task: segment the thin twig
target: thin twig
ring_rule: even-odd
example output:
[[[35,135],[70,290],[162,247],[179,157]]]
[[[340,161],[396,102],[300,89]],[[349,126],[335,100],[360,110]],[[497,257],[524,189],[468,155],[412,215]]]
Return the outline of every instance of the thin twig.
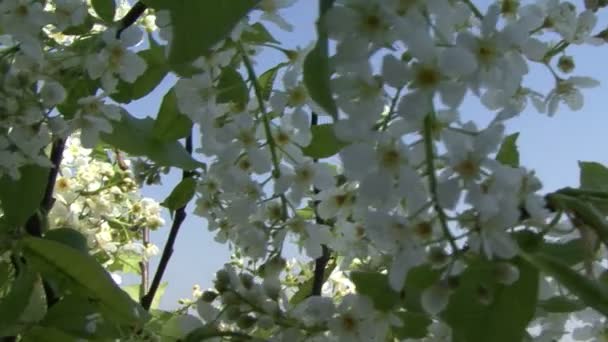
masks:
[[[458,254],[460,250],[457,245],[453,236],[450,231],[446,221],[446,215],[439,203],[439,199],[437,185],[437,181],[435,171],[433,145],[433,137],[432,133],[433,127],[433,122],[434,118],[432,114],[428,114],[424,121],[424,131],[425,153],[429,186],[434,205],[434,208],[437,213],[443,233],[449,242],[454,254]]]
[[[140,280],[140,289],[139,296],[144,296],[148,290],[149,284],[149,263],[148,259],[144,258],[139,264],[141,277]],[[145,249],[147,249],[150,243],[150,231],[148,227],[144,227],[142,234],[142,242]]]
[[[320,296],[321,294],[323,285],[325,281],[325,271],[330,258],[331,251],[326,245],[322,245],[322,255],[315,260],[315,266],[313,276],[313,284],[310,296]],[[319,0],[319,17],[322,17],[332,6],[334,1],[332,0]],[[319,24],[317,28],[318,32],[318,39],[322,39],[325,40],[324,48],[327,48],[327,41],[325,29]],[[325,224],[325,221],[318,216],[317,208],[319,201],[314,201],[315,222],[318,224]],[[311,127],[318,125],[318,116],[314,111],[311,115]],[[313,187],[313,191],[316,196],[319,192],[319,189]],[[318,159],[314,158],[312,162],[317,163]]]
[[[138,1],[127,13],[123,18],[119,20],[119,25],[118,29],[116,33],[116,38],[119,39],[123,31],[134,24],[145,11],[147,7],[142,1]]]
[[[148,291],[141,299],[141,305],[145,310],[149,310],[163,277],[164,273],[172,255],[175,242],[181,226],[187,215],[185,209],[187,204],[176,210],[173,222],[168,237],[167,241],[163,250],[159,264]],[[186,149],[189,154],[192,154],[192,137],[191,135],[186,138]],[[193,172],[184,170],[182,174],[182,180],[193,176]]]

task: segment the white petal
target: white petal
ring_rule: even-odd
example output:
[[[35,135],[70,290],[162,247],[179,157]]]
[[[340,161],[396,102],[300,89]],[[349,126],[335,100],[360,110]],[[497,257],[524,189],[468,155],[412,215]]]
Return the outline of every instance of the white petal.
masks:
[[[439,66],[444,74],[452,76],[465,76],[474,72],[477,68],[477,62],[475,57],[469,50],[459,47],[447,48],[441,54],[439,58]]]
[[[395,88],[399,88],[404,86],[409,80],[410,74],[406,64],[402,61],[398,59],[393,55],[386,55],[383,60],[382,69],[382,75],[387,84]]]

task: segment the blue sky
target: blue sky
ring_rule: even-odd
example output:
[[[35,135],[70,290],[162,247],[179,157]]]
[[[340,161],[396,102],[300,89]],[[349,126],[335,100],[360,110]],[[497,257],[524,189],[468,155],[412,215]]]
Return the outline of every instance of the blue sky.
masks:
[[[608,165],[608,101],[608,52],[608,47],[575,46],[566,51],[574,57],[576,65],[573,75],[594,77],[603,84],[597,88],[584,90],[585,105],[582,111],[570,112],[565,105],[560,105],[559,111],[553,118],[537,113],[531,105],[518,117],[509,121],[507,125],[507,133],[521,132],[518,140],[521,164],[530,169],[534,169],[544,185],[543,193],[563,187],[578,185],[578,161],[596,161]],[[230,258],[227,246],[215,242],[203,219],[189,214],[182,227],[176,243],[175,250],[165,276],[170,283],[161,303],[162,308],[175,308],[178,298],[190,298],[192,285],[197,284],[204,288],[211,286],[215,272]],[[314,25],[317,11],[315,0],[299,0],[294,6],[283,12],[286,19],[296,27],[293,33],[280,31],[272,24],[267,25],[278,41],[285,42],[284,47],[304,46],[315,38]],[[167,80],[144,100],[135,102],[128,106],[129,111],[136,116],[155,116],[162,97],[172,84]],[[553,88],[553,78],[546,69],[532,66],[531,71],[532,76],[526,79],[525,85],[546,95]],[[485,124],[494,117],[480,105],[477,98],[469,95],[461,109],[461,114],[464,118]],[[180,173],[174,172],[164,178],[162,186],[145,187],[143,195],[162,201],[179,181]],[[256,69],[261,72],[283,61],[283,56],[275,51],[267,51],[258,58]],[[164,212],[167,226],[152,234],[152,240],[162,249],[171,223],[168,212]],[[607,21],[601,19],[594,32],[604,29]],[[159,257],[151,262],[151,274],[155,270]],[[473,1],[485,8],[488,1]],[[189,213],[194,209],[192,203],[188,208]]]

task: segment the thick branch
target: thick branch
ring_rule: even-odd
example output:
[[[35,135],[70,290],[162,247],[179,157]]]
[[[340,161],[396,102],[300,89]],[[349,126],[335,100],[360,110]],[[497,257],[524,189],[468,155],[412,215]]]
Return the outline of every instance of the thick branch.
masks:
[[[116,34],[116,38],[119,39],[123,31],[134,24],[144,12],[148,7],[142,2],[139,0],[119,22],[119,26]]]
[[[43,220],[47,219],[42,217],[42,215],[47,216],[49,211],[51,210],[55,201],[53,195],[55,184],[60,167],[65,146],[65,139],[58,139],[53,142],[50,156],[50,160],[53,166],[50,169],[44,194],[40,204],[40,209],[28,219],[25,225],[26,232],[31,235],[37,237],[42,237],[44,226]],[[43,285],[46,297],[47,305],[49,308],[56,303],[59,299],[48,282],[43,279]]]
[[[148,291],[141,299],[141,304],[144,309],[149,310],[163,277],[164,273],[172,255],[176,239],[182,224],[187,215],[185,210],[186,204],[176,210],[174,218],[167,241],[163,250],[159,264]],[[191,155],[192,151],[192,136],[188,136],[186,139],[186,149]],[[183,170],[182,179],[192,177],[192,172]]]

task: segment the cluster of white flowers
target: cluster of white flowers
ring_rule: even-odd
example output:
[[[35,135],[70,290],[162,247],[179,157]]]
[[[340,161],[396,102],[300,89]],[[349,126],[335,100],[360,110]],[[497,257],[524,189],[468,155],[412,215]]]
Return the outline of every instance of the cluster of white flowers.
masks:
[[[568,1],[548,0],[525,4],[515,0],[500,0],[481,12],[470,0],[336,0],[317,24],[330,40],[330,100],[309,93],[305,56],[310,53],[324,53],[321,45],[292,50],[249,39],[266,20],[289,32],[293,27],[280,15],[294,0],[263,0],[257,5],[258,19],[244,18],[228,36],[191,64],[192,75],[178,78],[174,88],[178,109],[200,128],[201,146],[196,151],[209,159],[205,169],[195,173],[197,184],[195,213],[205,218],[218,241],[229,243],[244,262],[240,272],[230,265],[218,272],[214,290],[204,292],[196,302],[200,320],[191,316],[175,316],[180,336],[204,324],[228,331],[270,331],[273,341],[302,340],[383,341],[393,328],[403,324],[395,310],[379,310],[369,297],[354,292],[349,272],[359,267],[387,277],[389,290],[401,294],[411,270],[424,264],[440,274],[436,282],[421,290],[420,303],[432,321],[426,341],[449,341],[451,332],[439,317],[449,304],[452,280],[467,270],[469,257],[493,262],[501,287],[517,282],[521,274],[513,259],[521,253],[513,233],[526,229],[552,239],[557,220],[539,193],[543,185],[529,169],[497,160],[496,154],[505,137],[505,121],[523,113],[529,102],[540,112],[553,116],[561,103],[576,111],[584,104],[581,90],[599,84],[589,76],[565,76],[574,70],[574,61],[564,53],[570,45],[605,43],[593,35],[598,16],[592,9],[580,10]],[[147,71],[146,61],[133,50],[143,40],[142,29],[155,30],[171,47],[174,29],[170,12],[160,11],[127,28],[109,27],[85,0],[3,0],[0,5],[0,175],[19,178],[19,167],[29,163],[52,167],[43,149],[56,137],[69,137],[56,185],[56,202],[49,216],[51,228],[75,228],[88,238],[89,247],[104,265],[122,270],[133,266],[131,256],[148,258],[158,249],[135,242],[143,227],[154,229],[164,224],[158,203],[138,196],[131,174],[102,157],[91,156],[101,133],[112,133],[113,123],[121,118],[122,108],[108,100],[122,82],[133,83]],[[286,267],[281,255],[290,238],[311,258],[327,257],[328,250],[336,256],[336,270],[323,291],[329,296],[312,296],[294,304],[291,290],[314,277],[309,269],[294,276],[296,267]],[[531,328],[540,327],[539,339],[553,339],[568,333],[580,340],[603,333],[597,329],[605,320],[583,310],[573,318],[588,323],[568,331],[564,325],[571,315],[538,315]],[[262,84],[255,68],[256,55],[266,46],[283,51],[288,59]],[[467,95],[476,97],[492,113],[487,128],[462,120],[459,111]],[[525,85],[531,63],[543,65],[554,78],[556,87],[544,94]],[[322,161],[305,148],[318,140],[334,141],[334,158]],[[224,86],[222,78],[238,72],[246,84]],[[248,93],[233,101],[224,100],[238,88]],[[72,33],[91,20],[87,35]],[[120,17],[129,6],[123,0],[115,16]],[[275,76],[282,84],[273,87]]]
[[[88,246],[93,254],[106,266],[116,270],[139,274],[138,261],[145,260],[158,253],[158,248],[149,242],[145,247],[142,241],[143,228],[157,229],[165,224],[160,214],[161,210],[159,203],[149,198],[143,198],[139,195],[137,186],[129,170],[122,170],[109,159],[92,155],[92,150],[82,147],[78,135],[74,135],[68,139],[55,189],[55,203],[49,214],[49,229],[69,228],[79,231],[87,238]],[[128,158],[125,163],[129,163]]]
[[[92,149],[98,139],[99,132],[111,132],[112,128],[108,120],[120,119],[120,107],[105,104],[105,97],[115,91],[118,78],[132,84],[146,69],[146,62],[129,49],[142,41],[141,29],[137,25],[125,30],[118,40],[115,29],[109,29],[98,19],[94,19],[88,11],[92,7],[83,0],[57,0],[44,2],[24,0],[10,0],[0,3],[1,32],[0,39],[0,90],[1,94],[0,108],[3,113],[0,117],[0,175],[7,174],[14,178],[19,178],[19,167],[33,163],[44,166],[50,166],[48,159],[43,153],[43,148],[51,142],[51,134],[64,137],[81,128],[83,145]],[[68,92],[78,87],[89,88],[93,82],[101,82],[105,94],[83,94],[82,98],[67,99]],[[85,25],[85,20],[94,20],[95,25],[91,36],[82,36],[64,32]],[[122,1],[116,12],[123,12],[130,7],[127,1]],[[49,40],[54,41],[52,48],[45,48]],[[61,116],[55,111],[56,106],[64,104],[60,108]],[[73,79],[65,76],[78,76]],[[88,77],[82,78],[85,73]]]
[[[251,59],[252,55],[241,55],[251,47],[234,48],[244,25],[215,47],[217,59],[198,60],[199,74],[179,80],[176,89],[180,109],[201,127],[202,152],[213,161],[200,181],[196,213],[206,218],[219,241],[232,243],[245,256],[259,261],[281,251],[286,236],[294,236],[310,258],[320,257],[323,244],[345,259],[341,266],[347,270],[352,259],[376,265],[388,259],[390,285],[399,292],[411,268],[431,261],[438,250],[445,257],[437,267],[443,271],[441,282],[426,291],[422,305],[433,315],[444,309],[450,292],[441,290],[444,279],[463,271],[458,259],[465,247],[490,259],[508,260],[519,254],[519,248],[509,232],[522,227],[522,213],[535,225],[548,230],[551,214],[545,207],[540,181],[526,168],[504,165],[494,158],[504,136],[504,121],[520,114],[530,101],[538,111],[554,115],[560,102],[577,111],[583,104],[580,88],[596,86],[598,82],[586,76],[561,76],[554,68],[553,57],[563,52],[568,45],[604,43],[591,35],[597,19],[593,10],[578,11],[572,4],[555,0],[534,4],[513,3],[514,8],[494,3],[483,14],[469,1],[424,1],[340,0],[321,19],[336,47],[332,60],[335,73],[330,81],[340,113],[333,125],[337,137],[348,145],[339,152],[341,167],[337,170],[304,155],[301,149],[311,143],[310,113],[326,114],[311,98],[303,85],[301,59],[291,57],[283,71],[282,86],[267,99],[256,97],[245,106],[218,103],[220,69],[236,58]],[[481,128],[460,119],[459,108],[466,94],[476,95],[493,115],[492,124]],[[555,78],[555,88],[545,95],[524,85],[530,63],[543,64]],[[292,2],[265,1],[260,5],[266,18],[287,30],[276,10]],[[352,297],[343,308],[354,315],[350,323],[357,322],[357,307],[366,306],[364,299]],[[505,262],[505,284],[516,282],[519,272],[516,266]],[[304,209],[312,207],[321,222],[300,215]],[[549,33],[562,39],[557,45],[544,40]],[[334,323],[330,325],[337,335],[346,334]],[[243,77],[252,80],[251,69]],[[270,118],[271,110],[281,118]]]

